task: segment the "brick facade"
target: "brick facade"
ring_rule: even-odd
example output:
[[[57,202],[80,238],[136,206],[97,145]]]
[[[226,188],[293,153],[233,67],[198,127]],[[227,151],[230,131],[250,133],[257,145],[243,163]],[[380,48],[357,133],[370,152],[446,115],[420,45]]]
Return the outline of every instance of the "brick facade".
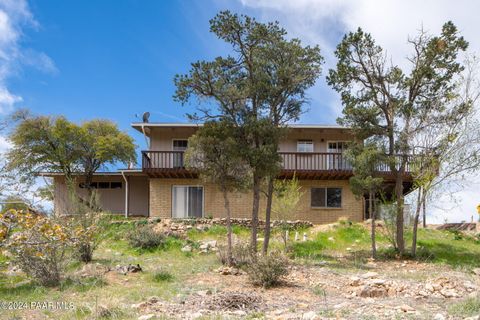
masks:
[[[329,223],[337,221],[340,217],[345,217],[353,221],[361,221],[363,217],[364,204],[362,199],[358,199],[352,194],[347,180],[300,180],[299,182],[304,193],[298,206],[296,214],[291,218],[311,221],[312,223],[319,224]],[[172,210],[172,186],[177,185],[202,185],[204,188],[204,216],[223,217],[225,216],[223,196],[220,191],[215,185],[205,183],[198,179],[168,179],[150,178],[150,216],[157,217],[170,218]],[[342,187],[342,208],[328,209],[311,208],[310,203],[310,193],[311,187]],[[252,198],[251,193],[232,193],[229,197],[231,208],[232,216],[236,218],[251,218]],[[263,196],[261,200],[260,218],[264,218],[265,206],[265,200]]]

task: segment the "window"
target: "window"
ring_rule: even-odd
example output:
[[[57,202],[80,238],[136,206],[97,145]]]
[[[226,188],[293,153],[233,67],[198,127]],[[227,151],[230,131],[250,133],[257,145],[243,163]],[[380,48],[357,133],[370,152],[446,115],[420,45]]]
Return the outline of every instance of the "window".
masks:
[[[96,189],[96,188],[101,189],[121,189],[122,187],[122,182],[108,182],[102,181],[104,182],[92,182],[91,184],[91,188]],[[79,183],[78,187],[82,189],[86,188],[86,184],[84,183]]]
[[[311,207],[326,208],[341,208],[342,192],[342,188],[311,188]]]
[[[298,140],[297,143],[297,152],[313,152],[314,149],[313,142],[312,140]]]
[[[341,141],[331,141],[333,142],[328,142],[328,152],[339,153],[343,152],[346,148],[347,142]]]
[[[106,189],[110,188],[110,183],[108,182],[98,182],[98,188],[101,189]]]
[[[112,189],[121,189],[122,187],[122,182],[111,182],[110,187]]]
[[[187,149],[188,145],[188,140],[173,140],[173,151],[185,151]]]
[[[198,218],[203,216],[203,187],[199,186],[172,186],[172,218]]]

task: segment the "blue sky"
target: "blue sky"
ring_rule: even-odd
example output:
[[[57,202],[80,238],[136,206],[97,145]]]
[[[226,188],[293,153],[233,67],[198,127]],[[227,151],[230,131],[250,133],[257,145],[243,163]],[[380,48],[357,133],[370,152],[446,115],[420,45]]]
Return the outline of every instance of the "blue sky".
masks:
[[[326,59],[323,74],[309,91],[310,104],[299,122],[306,123],[334,123],[342,108],[339,98],[325,83],[325,73],[336,63],[333,54],[335,47],[345,33],[360,27],[371,33],[378,43],[386,49],[393,61],[408,72],[407,56],[411,49],[406,41],[421,28],[432,33],[438,33],[443,23],[451,19],[470,43],[470,51],[479,54],[480,40],[477,34],[480,24],[477,14],[480,10],[480,2],[471,0],[395,0],[389,1],[367,0],[171,0],[101,0],[0,0],[0,118],[19,108],[28,108],[37,114],[64,115],[71,120],[80,121],[95,118],[111,119],[136,139],[140,150],[145,148],[144,138],[130,127],[130,123],[137,121],[135,114],[151,111],[151,121],[168,122],[185,121],[184,114],[193,110],[194,106],[183,107],[172,100],[174,74],[188,72],[190,63],[200,59],[209,59],[228,53],[229,48],[209,32],[209,21],[218,11],[227,9],[252,16],[263,22],[278,20],[291,37],[300,38],[304,44],[319,45]],[[439,221],[446,219],[453,221],[468,220],[480,199],[478,177],[466,177],[463,190],[455,194],[456,203],[450,197],[441,195],[432,208],[432,217]],[[4,133],[0,131],[0,153],[10,146]]]
[[[183,107],[171,99],[174,92],[173,78],[176,73],[184,73],[188,71],[190,63],[199,59],[211,59],[218,55],[227,54],[229,48],[209,32],[209,20],[220,10],[228,9],[261,18],[257,10],[251,9],[237,2],[196,1],[98,1],[89,3],[84,1],[30,1],[30,10],[40,26],[23,28],[22,48],[45,53],[53,61],[55,68],[48,72],[25,66],[20,73],[9,80],[9,90],[23,98],[22,104],[38,114],[62,114],[73,120],[78,121],[97,117],[112,119],[136,138],[138,144],[143,148],[143,138],[129,127],[130,122],[136,121],[135,114],[151,111],[151,121],[174,122],[184,121],[184,113],[193,109],[193,105]],[[324,116],[315,112],[308,115],[308,121],[324,123],[335,121],[331,114]],[[322,109],[322,98],[311,101],[309,108]],[[310,96],[314,99],[321,88],[317,85]]]

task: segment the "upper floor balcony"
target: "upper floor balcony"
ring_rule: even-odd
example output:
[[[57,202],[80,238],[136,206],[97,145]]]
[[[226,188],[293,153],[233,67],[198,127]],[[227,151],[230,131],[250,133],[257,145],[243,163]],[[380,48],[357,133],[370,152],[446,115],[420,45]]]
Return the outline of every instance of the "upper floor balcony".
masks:
[[[289,178],[295,176],[300,179],[347,179],[353,175],[353,171],[352,166],[346,158],[344,154],[331,152],[279,152],[281,160],[282,169],[280,173],[280,178]],[[185,168],[184,151],[142,151],[142,170],[151,177],[170,178],[197,178],[197,173],[193,170],[189,170]],[[387,178],[393,178],[390,168],[386,163],[378,166],[377,171]],[[406,169],[406,179],[411,178],[411,156],[409,156]]]

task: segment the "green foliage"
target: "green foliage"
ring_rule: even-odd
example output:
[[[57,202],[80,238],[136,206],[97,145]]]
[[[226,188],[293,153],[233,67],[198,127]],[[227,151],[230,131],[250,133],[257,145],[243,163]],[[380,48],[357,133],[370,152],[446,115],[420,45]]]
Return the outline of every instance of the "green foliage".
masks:
[[[17,172],[27,179],[33,179],[35,173],[42,172],[62,172],[68,181],[71,181],[74,173],[83,173],[89,177],[102,166],[119,162],[127,164],[135,161],[135,145],[132,138],[125,133],[119,131],[117,125],[107,120],[95,120],[87,121],[79,125],[69,121],[65,117],[33,116],[27,113],[20,113],[15,117],[19,122],[9,137],[14,147],[7,153],[8,169]]]
[[[130,245],[135,248],[142,249],[151,249],[159,247],[165,244],[166,239],[164,235],[153,230],[152,226],[146,225],[131,231],[128,235],[128,241]]]
[[[284,221],[289,220],[295,220],[295,215],[298,204],[303,196],[304,192],[302,192],[297,178],[293,177],[292,179],[286,180],[276,180],[274,183],[274,197],[272,203],[272,208],[273,218],[275,219]]]
[[[231,265],[238,267],[242,267],[247,266],[251,263],[252,259],[252,251],[250,245],[246,243],[240,242],[232,245],[232,258]],[[218,248],[217,256],[220,263],[224,265],[228,265],[227,252],[227,247],[221,244]]]
[[[401,186],[409,159],[406,155],[411,154],[415,151],[433,150],[442,152],[435,143],[439,141],[446,141],[443,137],[454,136],[459,128],[458,123],[471,111],[471,101],[459,99],[459,83],[457,79],[465,67],[457,61],[459,54],[467,49],[468,43],[458,33],[456,26],[450,21],[443,25],[440,35],[431,36],[421,30],[418,36],[409,40],[413,47],[413,54],[407,58],[412,66],[407,73],[393,63],[380,46],[376,44],[372,36],[361,29],[346,34],[336,49],[337,64],[335,69],[331,69],[327,78],[328,84],[340,94],[344,106],[343,116],[337,120],[342,125],[351,127],[358,144],[362,144],[365,139],[375,143],[383,154],[389,169],[393,174],[397,183]],[[404,251],[403,218],[404,197],[402,188],[395,189],[395,199],[398,203],[397,212],[396,245],[402,255]],[[437,131],[434,142],[425,148],[416,148],[415,142],[433,128]],[[353,182],[360,189],[364,188],[365,178]],[[367,176],[369,185],[376,182]]]
[[[254,285],[261,286],[268,288],[279,284],[282,277],[287,275],[289,272],[288,268],[289,264],[289,260],[281,254],[276,252],[272,252],[271,254],[258,256],[254,259],[247,265],[246,270],[250,280]]]
[[[153,281],[158,282],[168,282],[173,281],[174,277],[172,274],[166,271],[157,271],[153,276]]]
[[[453,305],[449,306],[448,310],[451,315],[458,316],[468,317],[473,316],[480,314],[480,296],[476,296],[478,297],[474,297],[468,298],[460,302],[452,304]]]

